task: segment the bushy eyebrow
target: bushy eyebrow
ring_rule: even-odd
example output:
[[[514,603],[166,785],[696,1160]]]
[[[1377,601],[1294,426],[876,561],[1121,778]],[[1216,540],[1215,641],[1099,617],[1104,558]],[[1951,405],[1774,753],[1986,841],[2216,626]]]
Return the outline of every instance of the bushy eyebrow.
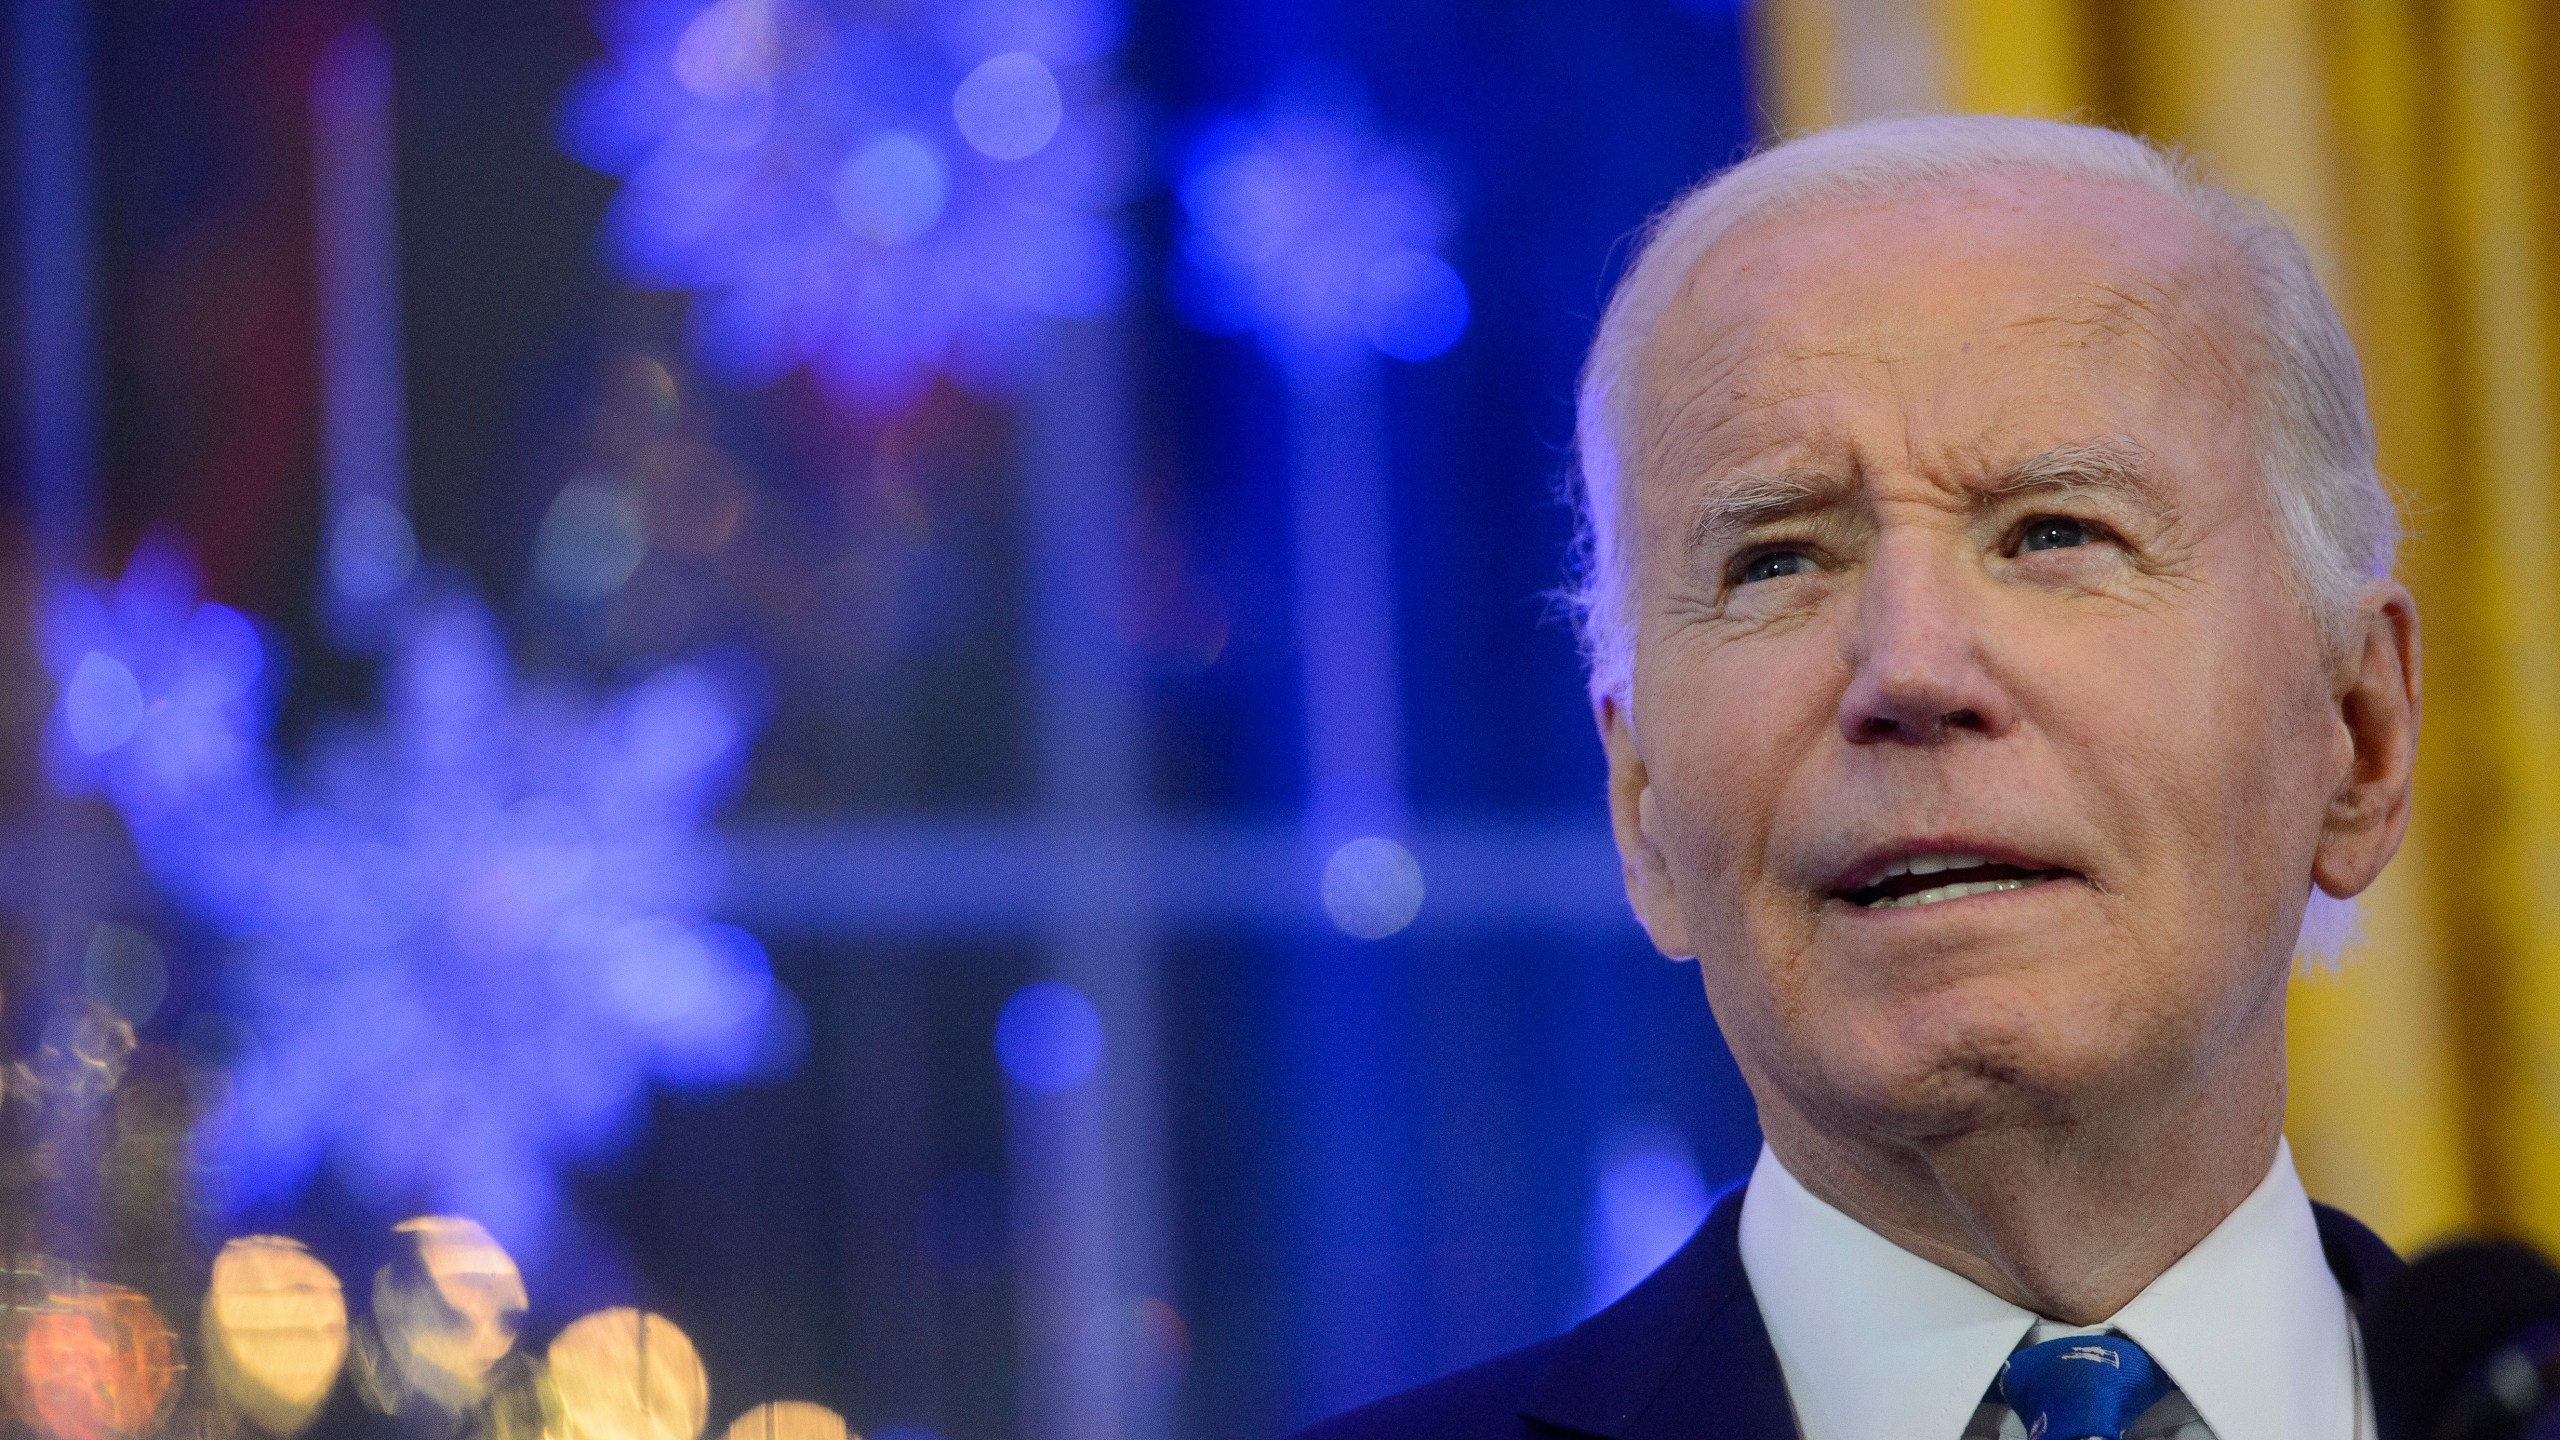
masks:
[[[1739,472],[1699,499],[1692,508],[1688,537],[1693,549],[1738,535],[1752,528],[1823,508],[1841,498],[1855,483],[1848,477],[1827,468],[1807,466],[1767,473]]]
[[[2107,494],[2142,505],[2169,518],[2176,508],[2151,471],[2149,450],[2126,437],[2110,436],[2053,447],[2003,467],[1982,492],[1989,498],[2005,499],[2026,495]]]
[[[2107,436],[2050,447],[2000,467],[1976,492],[1985,502],[2036,496],[2110,495],[2174,519],[2175,508],[2150,470],[2151,452],[2127,437]],[[1845,498],[1857,486],[1853,476],[1828,467],[1802,466],[1771,472],[1736,472],[1692,506],[1687,537],[1693,551],[1759,527],[1827,508]]]

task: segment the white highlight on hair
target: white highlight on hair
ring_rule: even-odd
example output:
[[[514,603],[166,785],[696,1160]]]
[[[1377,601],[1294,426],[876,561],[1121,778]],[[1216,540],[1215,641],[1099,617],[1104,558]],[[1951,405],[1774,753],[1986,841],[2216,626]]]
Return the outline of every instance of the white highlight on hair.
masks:
[[[2132,184],[2172,198],[2231,246],[2249,291],[2262,357],[2254,408],[2262,480],[2295,591],[2331,645],[2344,644],[2365,587],[2391,569],[2399,537],[2398,512],[2377,471],[2358,357],[2306,254],[2283,221],[2265,206],[2203,181],[2190,159],[2132,136],[2105,128],[2015,117],[1930,115],[1876,120],[1804,135],[1764,150],[1684,194],[1647,223],[1634,261],[1611,295],[1586,360],[1577,396],[1577,553],[1569,592],[1594,700],[1629,698],[1635,649],[1635,544],[1625,490],[1639,407],[1640,358],[1655,327],[1710,246],[1738,226],[1778,211],[1881,198],[1891,193],[2020,172]],[[2331,958],[2347,932],[2317,894],[2304,930],[2305,951]]]

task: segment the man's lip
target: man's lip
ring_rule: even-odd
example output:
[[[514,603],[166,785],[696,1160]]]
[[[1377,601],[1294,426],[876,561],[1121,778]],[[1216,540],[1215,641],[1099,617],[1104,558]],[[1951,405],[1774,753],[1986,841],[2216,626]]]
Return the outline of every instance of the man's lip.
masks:
[[[1825,893],[1838,899],[1879,884],[1898,863],[1926,855],[1965,855],[1979,858],[1984,864],[2077,877],[2079,873],[2068,866],[2010,844],[1973,837],[1932,837],[1897,841],[1864,851],[1853,863],[1839,871]]]

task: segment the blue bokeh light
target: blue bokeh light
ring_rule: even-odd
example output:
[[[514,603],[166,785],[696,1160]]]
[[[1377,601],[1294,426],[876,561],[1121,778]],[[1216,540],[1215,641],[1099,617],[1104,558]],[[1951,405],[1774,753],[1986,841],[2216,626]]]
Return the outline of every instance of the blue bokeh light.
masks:
[[[168,994],[168,976],[164,952],[151,935],[130,926],[102,920],[93,926],[82,955],[83,987],[91,998],[108,1006],[135,1027],[149,1023]]]
[[[74,744],[85,755],[99,755],[124,745],[139,730],[146,709],[138,680],[122,661],[93,650],[82,657],[65,688],[63,705],[66,724]]]
[[[836,176],[833,189],[837,211],[854,233],[882,247],[900,246],[928,232],[940,218],[948,199],[950,184],[949,166],[942,153],[929,139],[907,130],[892,130],[871,138],[848,157]]]
[[[845,399],[876,410],[905,404],[937,373],[994,385],[1012,375],[1038,317],[1091,315],[1113,302],[1125,282],[1126,255],[1106,216],[1131,188],[1134,148],[1103,64],[1124,23],[1118,0],[943,0],[896,13],[843,0],[629,0],[607,12],[608,59],[586,77],[564,114],[564,143],[582,162],[625,181],[608,222],[610,243],[623,268],[642,283],[695,292],[699,347],[714,367],[740,381],[764,380],[805,364]]]
[[[1618,1299],[1679,1250],[1706,1216],[1714,1198],[1689,1147],[1676,1132],[1657,1122],[1622,1123],[1602,1148],[1588,1226],[1586,1312],[1595,1312]]]
[[[1184,296],[1195,321],[1213,330],[1255,332],[1287,358],[1336,364],[1366,345],[1397,358],[1421,361],[1453,345],[1469,318],[1464,282],[1438,253],[1453,231],[1456,216],[1414,155],[1371,134],[1346,106],[1319,107],[1301,99],[1257,117],[1230,120],[1213,127],[1196,147],[1178,191],[1187,223],[1182,242]]]
[[[376,496],[364,496],[351,503],[333,524],[326,559],[331,581],[342,595],[359,602],[381,601],[395,593],[415,572],[418,556],[415,533],[399,507]]]
[[[1452,267],[1435,255],[1408,251],[1389,256],[1371,267],[1363,282],[1364,329],[1368,339],[1380,352],[1397,359],[1419,362],[1443,353],[1455,343],[1467,324],[1471,309],[1464,284]]]
[[[995,1041],[998,1058],[1007,1074],[1019,1085],[1037,1092],[1061,1092],[1085,1081],[1098,1065],[1104,1044],[1099,1015],[1081,991],[1063,982],[1043,981],[1024,986],[1006,1002],[997,1019]]]
[[[291,1198],[326,1162],[356,1195],[387,1212],[429,1205],[475,1215],[513,1246],[538,1254],[555,1229],[559,1166],[611,1151],[633,1131],[646,1086],[728,1083],[795,1055],[802,1023],[752,936],[706,919],[719,876],[704,817],[732,783],[749,733],[731,689],[700,668],[675,665],[607,697],[517,681],[493,623],[477,602],[459,595],[417,599],[394,634],[383,716],[325,726],[289,785],[269,753],[257,634],[238,613],[198,601],[182,554],[153,541],[113,587],[65,590],[49,606],[48,651],[63,684],[57,778],[112,796],[152,876],[230,940],[226,998],[248,1038],[196,1139],[217,1209]]]
[[[587,605],[602,601],[620,589],[646,557],[650,542],[639,502],[626,484],[603,475],[581,474],[564,486],[545,514],[536,534],[531,578],[535,586],[556,599]]]
[[[1051,141],[1063,119],[1063,99],[1054,75],[1038,57],[1022,50],[997,55],[970,72],[954,93],[953,107],[954,122],[973,148],[995,160],[1015,160],[1035,154]]]

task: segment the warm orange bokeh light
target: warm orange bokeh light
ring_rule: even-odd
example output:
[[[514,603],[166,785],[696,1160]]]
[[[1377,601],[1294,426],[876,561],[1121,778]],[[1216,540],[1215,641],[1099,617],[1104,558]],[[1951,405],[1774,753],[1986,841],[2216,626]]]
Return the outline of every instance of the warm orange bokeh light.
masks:
[[[127,1440],[145,1433],[157,1418],[172,1389],[176,1368],[170,1331],[146,1298],[119,1287],[93,1286],[51,1295],[28,1316],[20,1336],[19,1412],[39,1431],[55,1440]]]
[[[550,1376],[559,1411],[560,1440],[698,1440],[707,1418],[707,1377],[693,1345],[680,1329],[664,1318],[625,1307],[595,1312],[572,1323],[555,1338],[548,1350]]]
[[[203,1344],[218,1391],[260,1430],[279,1437],[294,1435],[309,1423],[331,1392],[348,1351],[347,1311],[339,1278],[296,1241],[279,1236],[253,1236],[231,1240],[216,1258],[203,1308]]]
[[[511,1258],[477,1222],[456,1217],[429,1216],[408,1220],[393,1228],[409,1248],[407,1255],[376,1272],[371,1314],[388,1361],[402,1389],[452,1414],[462,1413],[486,1391],[490,1368],[513,1348],[528,1298],[519,1272]]]
[[[861,1440],[850,1432],[843,1418],[824,1406],[798,1401],[781,1401],[759,1405],[739,1417],[725,1431],[723,1440]]]

